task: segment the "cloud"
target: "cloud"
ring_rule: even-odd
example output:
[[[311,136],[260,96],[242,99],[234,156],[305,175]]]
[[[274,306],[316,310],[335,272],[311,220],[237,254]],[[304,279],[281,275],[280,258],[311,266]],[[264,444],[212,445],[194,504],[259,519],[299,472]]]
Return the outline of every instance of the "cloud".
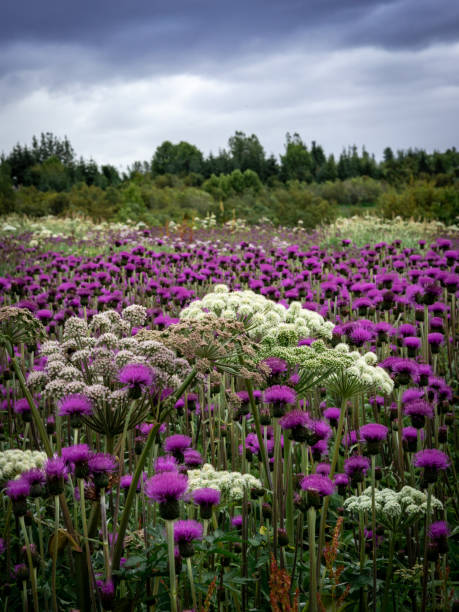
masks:
[[[209,74],[187,71],[164,75],[135,76],[130,79],[112,74],[110,79],[85,85],[68,83],[59,87],[38,86],[39,78],[22,97],[1,106],[0,113],[4,145],[30,141],[31,135],[46,131],[68,136],[76,151],[86,157],[92,156],[100,163],[113,163],[124,167],[136,160],[150,159],[157,146],[166,139],[176,142],[187,139],[206,153],[225,147],[229,136],[237,129],[257,135],[268,153],[282,153],[286,131],[299,132],[306,141],[316,140],[329,152],[339,153],[343,147],[354,143],[380,155],[385,146],[400,148],[416,147],[445,149],[458,142],[459,130],[455,116],[459,97],[459,76],[456,71],[459,60],[459,45],[435,45],[419,51],[403,49],[385,50],[371,46],[328,51],[320,49],[310,50],[298,44],[275,49],[269,54],[253,54],[248,62],[234,62],[224,71]],[[89,59],[79,64],[79,69],[90,65]]]

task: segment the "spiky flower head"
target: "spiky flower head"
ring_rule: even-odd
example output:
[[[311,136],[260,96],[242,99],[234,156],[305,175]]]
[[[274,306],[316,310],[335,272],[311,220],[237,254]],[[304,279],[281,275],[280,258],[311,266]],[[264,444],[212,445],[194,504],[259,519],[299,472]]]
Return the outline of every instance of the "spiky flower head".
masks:
[[[335,487],[332,481],[326,476],[319,474],[313,474],[303,478],[300,484],[301,489],[307,492],[307,505],[310,507],[320,507],[322,498],[333,494]]]
[[[7,350],[10,356],[13,356],[13,347],[22,343],[34,346],[39,342],[45,339],[46,335],[45,330],[41,322],[26,308],[18,308],[14,306],[5,306],[0,308],[0,346],[4,346]]]
[[[359,432],[360,436],[366,443],[369,454],[377,454],[383,441],[387,438],[388,430],[386,426],[380,424],[374,423],[370,423],[360,427]]]
[[[303,442],[307,440],[308,436],[308,426],[310,423],[310,418],[308,413],[302,410],[295,409],[282,416],[279,422],[282,429],[289,430],[291,439],[298,442]]]
[[[185,558],[191,557],[194,553],[193,541],[202,539],[203,525],[194,520],[179,520],[174,523],[174,540],[178,545],[181,556]]]
[[[109,475],[117,469],[118,465],[117,460],[111,454],[97,453],[90,456],[88,463],[89,471],[93,477],[94,483],[97,489],[101,489],[107,487],[109,480]]]
[[[81,394],[72,394],[64,397],[59,403],[59,416],[70,416],[70,422],[72,427],[79,428],[82,424],[82,416],[88,416],[92,414],[92,405],[90,400],[85,396]]]
[[[220,503],[221,493],[219,490],[207,487],[203,488],[197,489],[193,491],[193,500],[196,504],[200,506],[200,514],[202,519],[210,519],[212,514],[212,508]]]
[[[437,449],[425,449],[417,452],[413,460],[413,464],[415,467],[424,468],[424,483],[428,484],[436,482],[438,476],[438,472],[446,470],[450,464],[448,456],[443,452]]]
[[[48,488],[50,494],[55,496],[61,494],[64,489],[64,481],[67,477],[67,468],[64,459],[60,456],[56,455],[47,460],[44,467],[46,476],[46,480]]]
[[[179,462],[183,462],[184,458],[184,451],[190,447],[192,442],[191,438],[187,436],[180,434],[174,434],[164,439],[164,448],[166,452],[172,454]]]
[[[370,466],[370,461],[367,457],[356,455],[348,458],[344,463],[344,469],[345,473],[349,476],[353,485],[359,482],[363,482],[364,477]]]
[[[177,460],[172,456],[159,456],[155,462],[154,468],[156,473],[165,472],[178,472],[178,467]]]
[[[427,419],[433,419],[434,413],[432,406],[426,401],[422,399],[417,399],[406,404],[404,411],[405,415],[410,416],[412,425],[417,429],[423,428]]]
[[[148,498],[160,504],[160,515],[166,520],[175,520],[179,515],[179,501],[184,495],[187,489],[188,483],[188,478],[183,474],[176,472],[162,472],[153,476],[146,482],[145,489],[145,493]]]
[[[133,399],[138,399],[141,395],[143,389],[152,385],[154,376],[153,372],[149,366],[139,363],[128,363],[119,371],[118,380],[129,388],[130,396]]]
[[[287,405],[296,403],[296,392],[291,387],[284,385],[275,385],[268,388],[264,391],[263,399],[265,403],[271,404],[273,408],[273,416],[276,418],[283,416]]]

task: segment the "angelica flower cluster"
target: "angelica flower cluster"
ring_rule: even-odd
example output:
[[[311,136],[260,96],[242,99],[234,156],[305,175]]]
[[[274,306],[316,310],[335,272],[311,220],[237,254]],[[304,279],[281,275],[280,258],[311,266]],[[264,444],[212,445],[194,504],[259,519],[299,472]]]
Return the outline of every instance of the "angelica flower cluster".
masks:
[[[250,474],[242,474],[238,472],[218,471],[210,464],[204,464],[200,469],[188,470],[188,487],[187,492],[190,494],[197,489],[206,488],[212,488],[220,491],[223,499],[227,502],[242,501],[245,490],[249,494],[251,489],[255,489],[259,490],[263,488],[261,481],[257,478]]]
[[[186,308],[181,311],[180,318],[184,320],[198,320],[213,315],[224,318],[233,319],[247,319],[249,323],[249,335],[271,345],[295,346],[300,339],[312,336],[331,340],[334,326],[332,322],[326,322],[322,316],[316,312],[303,308],[300,302],[292,302],[288,308],[250,290],[230,292],[225,285],[216,285],[213,292],[207,294],[200,300],[194,301]]]
[[[427,507],[427,497],[423,492],[408,486],[404,486],[399,492],[386,488],[375,491],[375,506],[377,519],[385,524],[394,530],[401,528],[407,523],[410,523],[421,518],[425,515]],[[371,487],[369,487],[359,496],[352,496],[345,500],[344,504],[344,508],[347,513],[357,515],[361,512],[371,512],[372,505],[371,496]],[[432,507],[435,511],[444,509],[441,501],[432,496]]]
[[[24,472],[28,471],[35,468],[42,468],[46,462],[47,456],[45,452],[15,449],[8,449],[0,453],[0,482],[2,482],[13,479],[19,476]]]

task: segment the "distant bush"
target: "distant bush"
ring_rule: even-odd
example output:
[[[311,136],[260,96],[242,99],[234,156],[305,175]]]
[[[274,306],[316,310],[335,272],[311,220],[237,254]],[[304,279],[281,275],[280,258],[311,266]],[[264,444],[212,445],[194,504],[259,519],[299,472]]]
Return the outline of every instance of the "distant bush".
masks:
[[[385,218],[391,218],[398,216],[406,219],[411,218],[418,220],[438,220],[448,225],[456,223],[459,216],[459,191],[457,186],[451,185],[437,188],[432,181],[418,181],[406,186],[401,190],[390,189],[388,192],[381,194],[378,200],[378,210]]]

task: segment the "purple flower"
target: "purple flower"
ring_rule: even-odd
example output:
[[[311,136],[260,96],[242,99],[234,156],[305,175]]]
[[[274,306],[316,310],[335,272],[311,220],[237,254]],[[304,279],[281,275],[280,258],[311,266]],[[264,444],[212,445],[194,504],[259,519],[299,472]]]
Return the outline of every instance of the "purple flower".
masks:
[[[106,488],[109,482],[109,474],[115,471],[118,466],[116,459],[111,454],[98,453],[90,456],[88,463],[89,471],[93,478],[94,483],[97,489]]]
[[[410,359],[398,358],[392,363],[392,369],[396,376],[396,381],[401,385],[405,385],[409,384],[410,380],[415,378],[418,371],[418,364],[414,361]]]
[[[112,580],[103,581],[101,580],[97,580],[96,585],[99,591],[102,606],[104,610],[112,610],[113,608],[115,596],[115,589],[114,584]]]
[[[360,437],[367,443],[367,449],[370,454],[376,454],[379,452],[381,443],[387,438],[388,430],[386,426],[379,424],[375,423],[372,423],[361,426],[359,430]]]
[[[92,406],[90,400],[82,394],[74,394],[64,397],[59,404],[59,416],[70,416],[70,422],[72,427],[79,428],[82,424],[82,416],[92,414]]]
[[[431,419],[433,418],[434,414],[433,408],[429,403],[422,399],[418,399],[407,404],[404,409],[404,414],[411,417],[412,425],[418,429],[424,428],[426,418]]]
[[[329,422],[332,427],[336,427],[338,423],[340,415],[340,409],[336,407],[329,407],[323,412],[324,416]]]
[[[88,444],[78,444],[68,447],[62,447],[62,456],[67,464],[74,464],[75,468],[74,469],[76,478],[86,478],[89,472],[88,463],[91,453]]]
[[[235,515],[231,520],[231,522],[232,526],[237,528],[238,529],[242,529],[243,519],[242,515]]]
[[[194,520],[179,520],[174,523],[174,540],[178,545],[181,556],[185,558],[190,557],[194,554],[193,541],[202,539],[203,525]]]
[[[145,486],[145,493],[148,498],[160,503],[160,515],[166,520],[175,520],[179,515],[179,507],[178,502],[185,494],[188,484],[188,478],[183,474],[172,472],[161,472],[148,479]]]
[[[296,393],[292,388],[285,385],[275,385],[268,388],[264,391],[263,399],[265,403],[272,404],[273,408],[273,416],[276,418],[283,416],[285,412],[286,405],[293,404],[296,402]]]
[[[286,430],[290,430],[290,436],[294,441],[303,442],[307,440],[309,434],[307,427],[311,421],[308,413],[301,410],[294,409],[280,418],[279,423],[282,429]]]
[[[156,473],[165,472],[178,472],[178,466],[175,457],[171,456],[159,456],[155,462],[154,468]]]
[[[262,362],[267,365],[271,371],[271,377],[277,377],[287,371],[287,363],[283,360],[279,358],[273,357],[269,357]]]
[[[61,457],[56,455],[46,461],[44,468],[45,470],[47,486],[50,494],[56,496],[63,492],[64,486],[64,481],[67,477],[67,468],[64,459]]]
[[[321,503],[321,498],[333,494],[335,486],[329,478],[320,474],[313,474],[303,478],[300,484],[301,489],[307,492],[307,503],[309,507],[319,507]]]
[[[34,498],[42,496],[45,491],[44,487],[46,480],[44,472],[38,468],[33,468],[23,473],[21,478],[25,480],[29,483],[30,487],[30,496]]]
[[[362,482],[364,477],[370,466],[370,462],[368,458],[360,455],[356,455],[348,458],[344,463],[344,469],[345,473],[349,476],[353,485],[354,485],[358,482]]]
[[[446,521],[438,521],[431,524],[429,530],[429,535],[431,542],[431,546],[434,552],[438,554],[446,554],[448,551],[448,545],[447,540],[450,534],[450,530]]]
[[[203,464],[204,460],[198,450],[193,449],[189,448],[184,451],[183,456],[183,460],[186,467],[191,468],[195,468]]]
[[[369,330],[364,327],[360,326],[355,326],[352,330],[349,336],[350,343],[357,347],[362,347],[365,343],[370,341],[372,338],[372,334]]]
[[[27,418],[27,419],[30,423],[31,418],[30,411],[31,411],[30,406],[26,398],[22,398],[20,399],[15,401],[14,407],[14,411],[16,414],[20,414]],[[27,417],[30,415],[29,419]]]
[[[450,465],[448,456],[440,450],[434,449],[426,449],[420,451],[414,456],[413,463],[415,467],[424,468],[424,480],[426,484],[434,483],[437,479],[438,473],[440,470],[445,471]]]
[[[437,332],[433,332],[428,334],[428,342],[430,345],[432,353],[438,353],[439,347],[441,345],[444,343],[444,335],[441,333]]]
[[[119,382],[127,386],[128,386],[131,399],[139,399],[141,395],[143,388],[151,386],[153,381],[153,371],[146,365],[138,363],[132,363],[124,366],[119,373],[118,378]]]
[[[14,480],[8,481],[6,489],[6,494],[12,501],[16,501],[25,500],[30,493],[30,486],[29,482],[25,479],[21,477],[21,478]]]
[[[171,453],[179,462],[183,462],[184,457],[183,452],[191,446],[192,441],[190,437],[180,434],[175,434],[168,437],[164,440],[164,448],[167,453]]]
[[[326,463],[318,463],[316,467],[316,473],[324,476],[328,476],[330,473],[331,468],[330,464]]]
[[[340,495],[345,495],[347,487],[348,487],[349,483],[349,478],[346,474],[342,473],[337,473],[339,474],[335,474],[333,481],[337,488]]]
[[[215,489],[209,488],[203,488],[193,491],[193,501],[200,506],[200,514],[202,519],[210,519],[212,514],[212,507],[219,504],[221,495],[220,491]]]

